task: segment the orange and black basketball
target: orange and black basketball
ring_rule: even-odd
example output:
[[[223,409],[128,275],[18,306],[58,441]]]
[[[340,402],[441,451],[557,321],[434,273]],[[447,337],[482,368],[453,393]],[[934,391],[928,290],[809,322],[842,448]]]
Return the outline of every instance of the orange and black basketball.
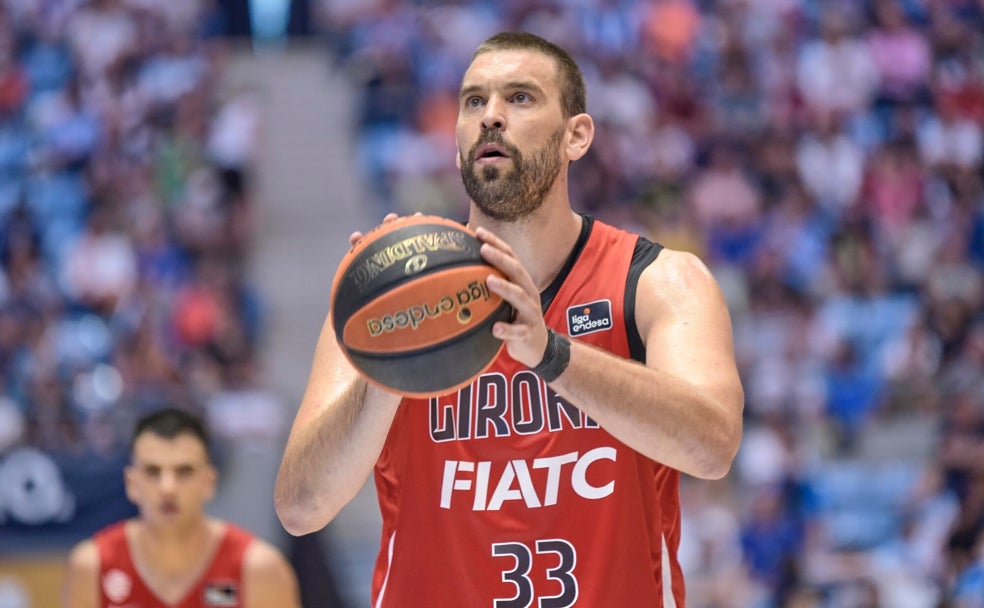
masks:
[[[487,288],[486,277],[500,272],[480,258],[480,242],[473,232],[460,223],[436,216],[408,216],[384,224],[365,234],[343,258],[336,273],[331,296],[332,322],[339,345],[351,363],[373,382],[400,394],[415,396],[439,395],[462,387],[487,368],[502,348],[502,342],[491,334],[493,323],[511,318],[512,310],[508,303]]]

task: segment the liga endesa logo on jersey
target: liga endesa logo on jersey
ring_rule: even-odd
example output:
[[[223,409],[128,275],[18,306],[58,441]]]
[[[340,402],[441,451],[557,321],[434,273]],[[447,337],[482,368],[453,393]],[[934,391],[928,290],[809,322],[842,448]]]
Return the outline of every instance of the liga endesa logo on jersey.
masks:
[[[568,307],[567,312],[568,334],[572,337],[580,336],[600,331],[610,330],[613,323],[611,304],[610,300],[605,299],[585,304],[579,304]]]
[[[203,591],[203,601],[206,606],[220,608],[234,608],[239,606],[239,593],[238,584],[234,581],[207,582]]]

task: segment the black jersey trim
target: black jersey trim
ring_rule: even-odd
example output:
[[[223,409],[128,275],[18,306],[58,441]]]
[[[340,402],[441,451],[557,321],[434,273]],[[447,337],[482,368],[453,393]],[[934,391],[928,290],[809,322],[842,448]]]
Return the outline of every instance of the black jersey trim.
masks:
[[[635,314],[635,304],[639,281],[642,273],[659,255],[663,249],[662,245],[653,242],[639,235],[635,245],[626,281],[624,304],[624,318],[631,359],[645,364],[646,356],[646,346],[637,326]]]
[[[541,304],[541,309],[545,314],[556,295],[583,251],[590,235],[594,220],[594,218],[585,214],[581,214],[582,220],[582,224],[579,236],[572,250],[557,276],[554,279],[540,294]]]

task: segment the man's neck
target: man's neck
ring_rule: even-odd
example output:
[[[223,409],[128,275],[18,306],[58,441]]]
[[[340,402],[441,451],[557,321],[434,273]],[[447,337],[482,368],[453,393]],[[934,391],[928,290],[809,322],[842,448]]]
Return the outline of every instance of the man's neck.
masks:
[[[185,598],[213,561],[221,539],[220,535],[224,524],[215,520],[204,518],[190,525],[177,529],[156,529],[139,520],[131,524],[133,532],[129,537],[132,560],[139,575],[151,592],[167,604],[176,604]]]
[[[208,518],[202,517],[183,526],[165,527],[151,525],[145,522],[137,522],[133,538],[137,545],[137,551],[160,568],[168,568],[172,565],[179,570],[182,564],[195,563],[197,558],[212,545],[217,525]]]
[[[528,217],[515,221],[497,221],[482,214],[475,205],[471,206],[469,226],[473,228],[481,226],[491,231],[508,243],[533,280],[539,291],[543,291],[554,280],[566,261],[579,236],[583,218],[572,211],[568,202],[564,201],[546,201],[542,207]]]

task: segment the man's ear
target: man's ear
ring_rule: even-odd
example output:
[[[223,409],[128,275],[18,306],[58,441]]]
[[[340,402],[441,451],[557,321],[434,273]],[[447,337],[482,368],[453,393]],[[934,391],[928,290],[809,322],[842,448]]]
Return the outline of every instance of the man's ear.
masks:
[[[593,140],[594,132],[594,125],[592,117],[586,113],[581,113],[570,118],[568,122],[568,134],[566,146],[566,151],[570,161],[576,161],[586,154]]]
[[[206,500],[210,502],[215,497],[218,481],[218,473],[213,464],[209,464],[205,472],[207,488],[206,493]]]
[[[123,473],[125,490],[126,495],[129,501],[136,504],[135,497],[135,485],[134,481],[135,469],[131,464],[124,467]]]
[[[460,147],[456,146],[455,159],[455,164],[458,170],[460,171],[462,164],[461,154]]]

